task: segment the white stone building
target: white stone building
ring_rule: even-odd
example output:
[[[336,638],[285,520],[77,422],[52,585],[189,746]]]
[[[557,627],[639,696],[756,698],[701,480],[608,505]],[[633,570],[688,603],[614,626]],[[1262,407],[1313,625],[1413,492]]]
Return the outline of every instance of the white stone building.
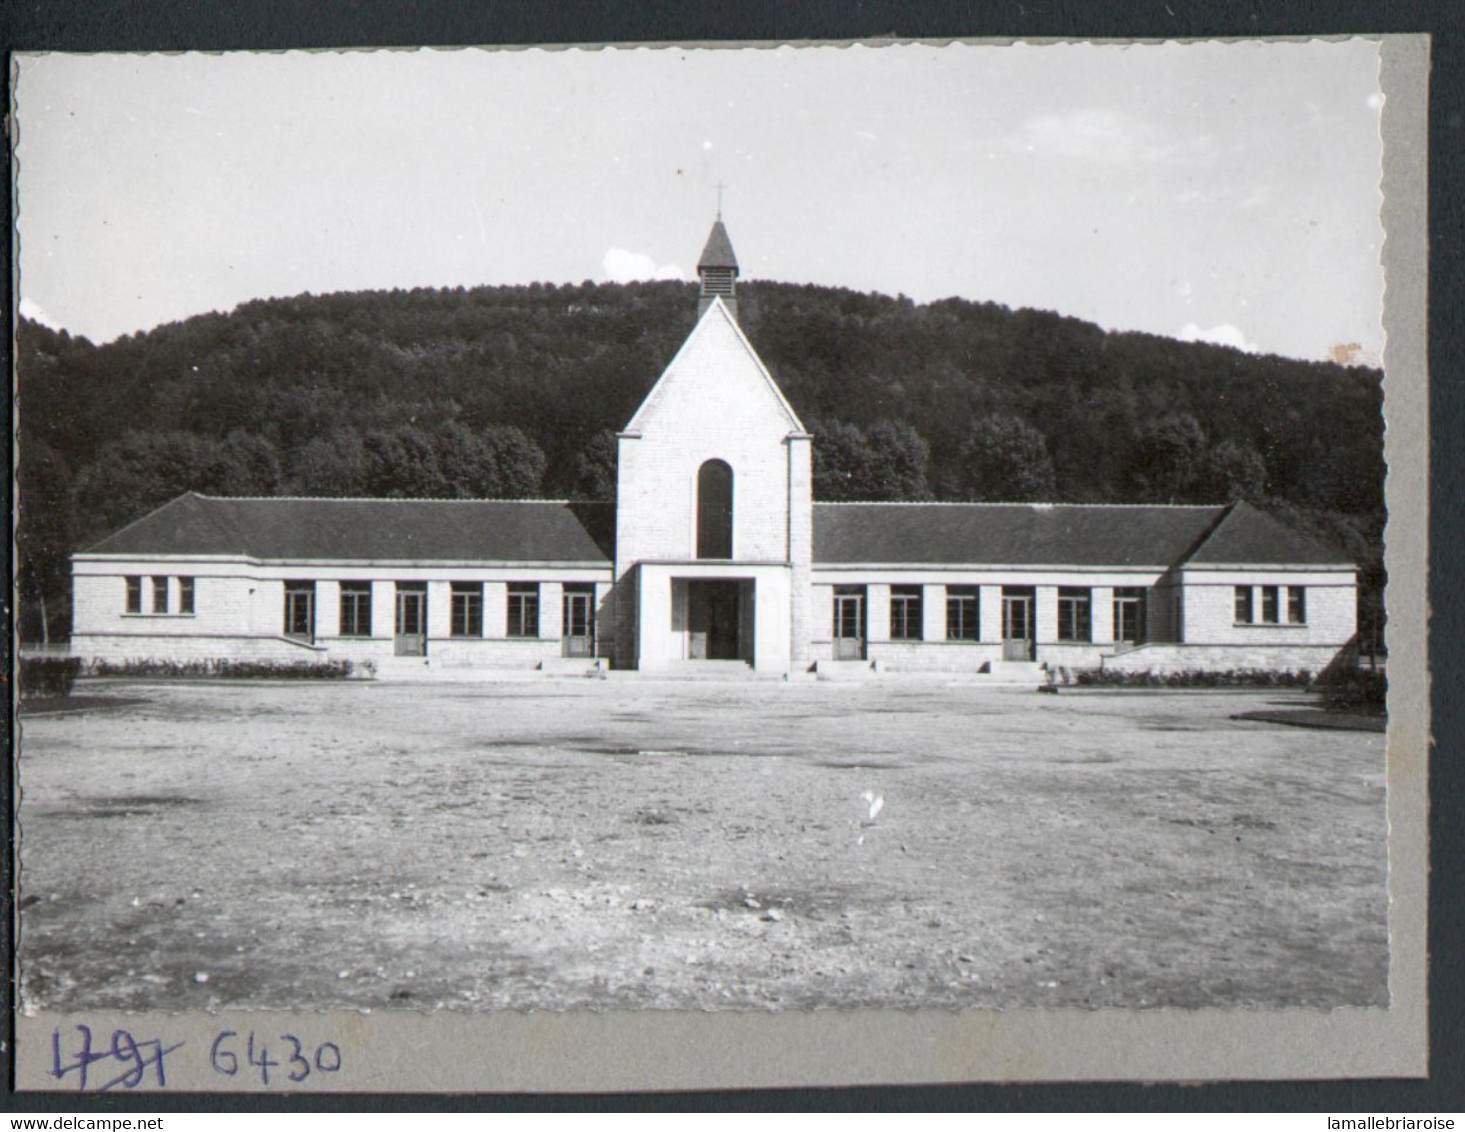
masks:
[[[1356,634],[1356,566],[1244,503],[1210,506],[879,503],[833,504],[812,501],[812,441],[736,321],[736,260],[720,219],[699,262],[702,291],[699,321],[619,437],[616,504],[551,501],[348,500],[182,496],[74,557],[74,654],[100,659],[345,659],[399,665],[563,668],[601,664],[645,671],[722,664],[776,675],[845,666],[975,673],[1006,665],[1143,670],[1323,670]]]

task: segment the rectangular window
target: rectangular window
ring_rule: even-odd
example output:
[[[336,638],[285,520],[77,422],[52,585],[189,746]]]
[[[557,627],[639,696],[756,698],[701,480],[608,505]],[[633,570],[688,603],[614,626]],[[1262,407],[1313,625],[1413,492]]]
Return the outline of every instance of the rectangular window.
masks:
[[[1234,590],[1234,616],[1236,624],[1250,624],[1254,621],[1253,592],[1252,587],[1248,585],[1237,585]]]
[[[922,607],[921,586],[893,586],[891,590],[890,607],[890,635],[892,640],[922,640]]]
[[[1267,624],[1275,624],[1279,622],[1279,586],[1262,586],[1262,621]]]
[[[179,589],[179,614],[191,615],[195,613],[195,592],[194,579],[190,577],[180,577],[178,581]]]
[[[344,637],[367,637],[371,636],[372,610],[372,586],[370,582],[341,582],[340,587],[340,635]]]
[[[129,576],[125,578],[126,584],[126,613],[142,613],[142,578],[137,576]]]
[[[1288,622],[1294,624],[1306,624],[1306,612],[1305,589],[1300,586],[1289,586],[1288,591]]]
[[[979,639],[978,604],[978,591],[976,587],[946,587],[946,636],[948,640],[958,640],[975,641]]]
[[[481,637],[483,633],[483,583],[462,583],[456,582],[452,584],[450,634],[455,637]]]
[[[155,614],[166,614],[168,610],[168,578],[164,576],[154,576],[152,580],[152,599],[151,612]]]
[[[1091,592],[1088,588],[1061,587],[1058,596],[1058,639],[1062,641],[1091,641]]]
[[[509,637],[532,638],[539,636],[539,586],[535,583],[512,583],[508,586],[507,609],[507,633]]]

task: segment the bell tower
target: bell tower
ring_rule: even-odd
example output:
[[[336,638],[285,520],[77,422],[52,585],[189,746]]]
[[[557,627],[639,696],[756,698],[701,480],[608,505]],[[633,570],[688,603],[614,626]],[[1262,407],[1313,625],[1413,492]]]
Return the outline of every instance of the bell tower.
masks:
[[[729,313],[736,319],[737,313],[736,280],[740,270],[720,211],[699,259],[697,267],[700,283],[698,318],[702,316],[715,298],[721,298]]]

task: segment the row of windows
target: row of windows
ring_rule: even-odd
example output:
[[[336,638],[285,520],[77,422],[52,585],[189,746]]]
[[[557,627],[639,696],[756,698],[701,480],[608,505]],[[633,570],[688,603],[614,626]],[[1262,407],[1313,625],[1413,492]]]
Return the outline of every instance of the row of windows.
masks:
[[[1239,624],[1279,624],[1283,594],[1286,601],[1286,624],[1306,624],[1306,599],[1304,587],[1268,585],[1257,587],[1238,585],[1235,589],[1235,621]],[[1256,591],[1260,590],[1260,618],[1257,617]]]
[[[451,584],[449,632],[453,638],[478,638],[484,635],[484,585],[480,582],[455,582]],[[537,638],[540,634],[540,587],[538,583],[509,583],[506,596],[506,636],[513,638]],[[372,629],[373,586],[371,582],[341,581],[339,633],[343,637],[371,637]],[[426,591],[424,583],[397,583],[394,631],[399,635],[420,635],[426,631]],[[285,633],[292,636],[314,637],[314,582],[291,582],[286,584]],[[586,636],[592,629],[593,586],[565,585],[567,616],[566,633]]]
[[[179,577],[171,580],[168,576],[151,576],[149,580],[150,602],[147,612],[160,615],[172,612],[182,615],[191,615],[195,613],[195,585],[193,577]],[[140,576],[127,576],[125,580],[126,589],[125,610],[131,614],[144,613],[143,602],[144,578]],[[170,609],[171,581],[176,581],[177,609]]]
[[[1057,592],[1058,641],[1086,642],[1092,640],[1092,594],[1089,588],[1063,587]],[[952,641],[979,641],[979,588],[947,586],[946,595],[945,639]],[[891,586],[889,637],[895,641],[923,639],[923,586]],[[1033,587],[1003,587],[1002,630],[1004,639],[1031,639],[1034,625],[1035,591]],[[1112,607],[1115,640],[1139,642],[1143,631],[1145,595],[1142,587],[1116,587]],[[861,636],[860,613],[847,599],[863,597],[862,587],[850,587],[839,595],[847,600],[836,602],[836,637]]]

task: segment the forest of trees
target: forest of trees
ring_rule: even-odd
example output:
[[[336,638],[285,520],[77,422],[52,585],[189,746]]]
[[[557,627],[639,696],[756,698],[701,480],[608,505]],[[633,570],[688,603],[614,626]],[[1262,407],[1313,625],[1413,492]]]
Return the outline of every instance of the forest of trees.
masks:
[[[657,282],[347,293],[250,302],[227,314],[203,315],[100,345],[21,319],[18,342],[21,631],[26,640],[68,632],[68,555],[184,491],[262,495],[609,498],[614,488],[614,437],[686,336],[697,308],[692,284]],[[1376,369],[1285,359],[1135,333],[1114,333],[1056,314],[953,299],[928,304],[831,288],[753,282],[738,290],[743,328],[815,439],[815,494],[820,499],[968,499],[1137,502],[1255,502],[1354,556],[1364,566],[1365,620],[1376,617],[1382,581],[1383,481],[1381,375]]]

